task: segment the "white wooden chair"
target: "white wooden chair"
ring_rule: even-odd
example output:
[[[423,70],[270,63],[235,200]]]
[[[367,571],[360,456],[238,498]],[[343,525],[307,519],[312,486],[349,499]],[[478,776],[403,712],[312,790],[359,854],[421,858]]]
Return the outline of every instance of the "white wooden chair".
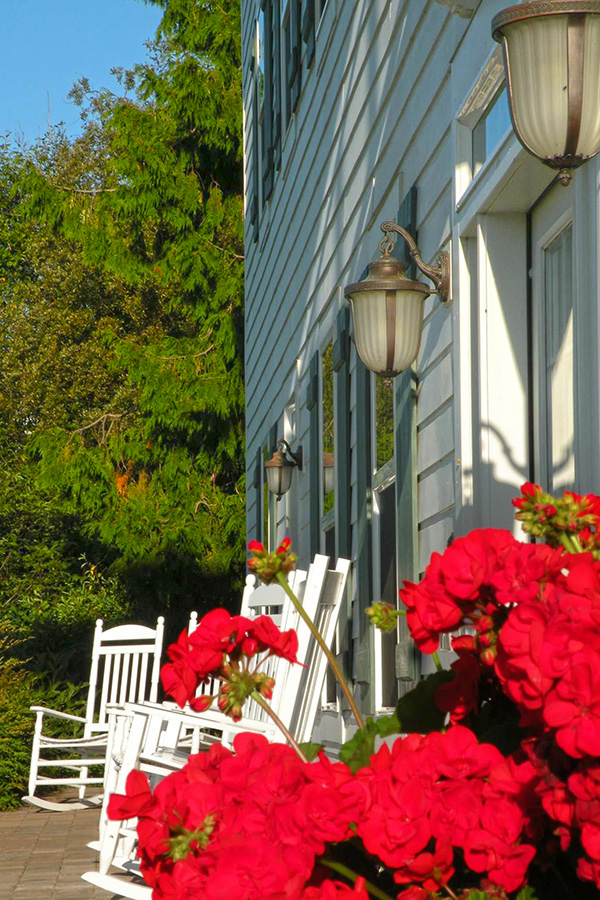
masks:
[[[100,805],[102,795],[86,798],[86,788],[90,785],[104,786],[104,775],[89,775],[90,766],[104,767],[108,741],[109,721],[107,707],[111,704],[124,704],[129,701],[156,701],[164,630],[164,618],[160,616],[155,629],[139,625],[121,625],[104,631],[102,619],[97,620],[94,634],[86,713],[82,716],[37,706],[30,707],[36,716],[28,790],[28,795],[22,798],[24,802],[50,810],[63,811]],[[78,788],[79,801],[57,803],[38,796],[37,789],[49,786],[73,786]],[[45,731],[47,719],[66,720],[80,725],[80,737],[55,737]],[[69,770],[75,774],[43,774],[48,770]]]
[[[217,731],[223,744],[231,746],[236,735],[245,731],[263,732],[271,741],[285,741],[284,737],[260,707],[254,704],[255,719],[248,714],[238,723],[210,711],[200,714],[157,706],[153,710],[149,704],[129,705],[125,709],[131,714],[127,723],[128,736],[121,766],[116,781],[115,793],[124,793],[127,773],[134,767],[160,778],[186,763],[172,743],[173,733],[168,726],[174,722],[182,731],[188,728]],[[309,740],[328,663],[302,619],[296,624],[299,641],[298,658],[306,663],[306,668],[279,661],[276,686],[270,704],[288,729],[301,741]],[[111,893],[136,900],[150,900],[152,889],[109,872],[111,865],[136,874],[138,867],[133,851],[135,840],[134,822],[125,823],[111,822],[106,825],[100,847],[99,872],[85,872],[83,879]],[[329,558],[318,555],[308,571],[302,600],[304,609],[317,624],[328,643],[332,645],[350,566],[350,561],[339,559],[335,570],[328,570]],[[288,622],[293,617],[288,607],[300,618],[286,597],[281,627],[289,627]],[[255,589],[257,597],[273,596],[275,592],[272,587]],[[307,691],[313,692],[314,698],[305,697]],[[170,740],[165,742],[162,736],[170,734]]]
[[[127,708],[117,705],[109,707],[109,732],[105,764],[104,799],[99,825],[99,839],[88,843],[91,849],[100,850],[104,831],[107,826],[106,807],[110,794],[115,792],[120,770],[125,765],[125,772],[139,764],[140,749],[143,744],[145,770],[152,774],[151,756],[160,757],[158,773],[164,775],[165,766],[176,768],[184,764],[189,754],[220,740],[230,747],[235,734],[249,726],[234,727],[233,720],[216,709],[210,710],[199,718],[196,714],[188,724],[174,703],[168,701],[162,704],[127,704]],[[268,613],[281,630],[296,627],[299,616],[280,585],[263,586],[254,575],[247,575],[239,614],[251,619]],[[307,574],[305,570],[292,570],[288,582],[301,600],[303,596]],[[289,668],[289,662],[275,659],[269,661],[268,674],[278,679],[277,664],[283,664],[281,668]],[[217,694],[219,685],[213,681],[199,687],[197,694]],[[197,611],[191,611],[187,627],[188,635],[194,632],[198,623]],[[280,732],[273,726],[264,730],[272,737]],[[135,749],[132,759],[126,756],[126,748]],[[132,731],[134,713],[136,717],[135,726]],[[141,734],[135,730],[143,726]]]

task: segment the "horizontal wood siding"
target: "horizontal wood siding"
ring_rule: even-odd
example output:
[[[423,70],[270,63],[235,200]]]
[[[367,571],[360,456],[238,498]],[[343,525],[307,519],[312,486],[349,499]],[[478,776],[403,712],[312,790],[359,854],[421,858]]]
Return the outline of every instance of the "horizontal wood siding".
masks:
[[[298,108],[282,141],[281,167],[275,174],[273,192],[262,212],[257,243],[246,241],[246,364],[248,478],[260,443],[293,395],[297,401],[297,442],[305,450],[304,472],[294,474],[295,501],[298,505],[297,533],[292,536],[302,562],[307,563],[310,542],[309,507],[311,453],[309,414],[303,405],[310,360],[331,335],[343,298],[343,285],[361,278],[368,262],[376,256],[380,222],[395,217],[400,201],[412,185],[418,186],[417,223],[419,246],[428,261],[449,241],[452,226],[453,116],[450,76],[451,58],[470,24],[432,0],[329,0],[316,34],[315,59],[309,71],[303,58],[303,85]],[[452,529],[454,469],[452,338],[452,313],[434,298],[426,303],[426,319],[417,372],[418,476],[420,552],[442,549]],[[255,2],[243,2],[246,182],[250,188],[253,162],[251,84],[248,56],[254,28]],[[352,555],[357,556],[357,438],[355,350],[350,346],[350,451]],[[247,522],[257,519],[250,500]]]

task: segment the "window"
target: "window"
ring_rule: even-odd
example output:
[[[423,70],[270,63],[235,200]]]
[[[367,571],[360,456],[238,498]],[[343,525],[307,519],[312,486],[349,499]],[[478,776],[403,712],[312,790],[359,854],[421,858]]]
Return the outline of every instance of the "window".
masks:
[[[487,159],[489,159],[504,137],[511,126],[509,107],[506,86],[503,84],[473,129],[472,134],[472,171],[473,177],[477,174]]]
[[[568,224],[551,242],[544,250],[545,355],[546,433],[545,443],[547,450],[548,490],[555,494],[574,488],[575,476],[574,453],[574,378],[573,313],[572,224]]]
[[[265,19],[263,10],[259,9],[258,16],[256,22],[256,50],[255,54],[256,64],[256,77],[257,91],[259,110],[259,118],[263,114],[265,82]]]
[[[325,554],[329,556],[334,565],[336,557],[336,538],[334,473],[335,449],[335,426],[333,344],[330,340],[321,356],[321,416],[320,431],[321,435],[320,448],[320,484],[322,547]],[[336,703],[336,682],[332,672],[328,667],[327,675],[322,697],[322,704],[328,706]]]
[[[534,210],[531,219],[532,264],[531,268],[532,308],[534,331],[533,365],[535,409],[534,416],[535,478],[553,495],[577,488],[576,458],[577,454],[576,401],[576,343],[574,321],[577,313],[574,309],[573,222],[572,198],[565,196],[555,187]]]
[[[322,423],[321,427],[323,467],[322,480],[322,516],[327,516],[333,511],[335,503],[335,488],[333,474],[333,465],[335,460],[334,437],[334,392],[333,369],[333,344],[330,342],[322,356],[321,363],[322,417]]]
[[[285,64],[283,70],[285,74],[285,104],[284,122],[286,130],[289,125],[292,115],[296,108],[300,96],[301,82],[301,0],[288,0],[284,18],[284,43]]]
[[[500,46],[491,56],[477,80],[471,89],[457,116],[456,143],[456,196],[460,199],[484,165],[492,158],[504,140],[511,131],[511,125],[506,87],[504,79],[504,69]]]
[[[374,376],[374,450],[375,470],[373,478],[373,522],[375,583],[373,587],[375,598],[396,607],[397,603],[396,524],[396,497],[394,443],[394,378]],[[376,705],[379,710],[395,706],[398,696],[395,668],[395,652],[397,637],[396,632],[385,634],[377,632],[375,636],[376,670],[377,684]]]
[[[269,551],[273,549],[271,537],[271,524],[273,520],[272,509],[271,509],[274,496],[269,489],[267,483],[266,472],[264,465],[272,455],[269,451],[269,444],[263,448],[263,469],[262,486],[263,500],[262,507],[263,517],[262,536],[261,540],[265,548]]]

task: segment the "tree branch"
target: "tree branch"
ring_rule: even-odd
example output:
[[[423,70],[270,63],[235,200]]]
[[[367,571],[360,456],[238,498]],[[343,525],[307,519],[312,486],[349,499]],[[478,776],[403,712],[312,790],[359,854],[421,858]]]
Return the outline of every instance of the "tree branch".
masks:
[[[116,192],[119,188],[117,187],[111,188],[81,189],[60,185],[50,182],[51,186],[56,189],[61,191],[66,192],[84,195],[90,195],[94,196],[99,194]]]
[[[175,360],[196,359],[204,356],[209,354],[215,349],[215,345],[211,344],[208,348],[195,354],[191,355],[187,354],[181,355],[166,356],[162,356],[156,357],[162,361],[170,361]]]

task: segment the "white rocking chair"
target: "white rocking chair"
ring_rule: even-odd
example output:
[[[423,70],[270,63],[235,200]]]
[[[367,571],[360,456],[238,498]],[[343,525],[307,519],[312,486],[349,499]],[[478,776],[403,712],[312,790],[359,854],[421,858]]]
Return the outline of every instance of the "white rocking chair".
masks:
[[[238,723],[210,710],[201,714],[147,704],[126,704],[129,720],[123,724],[128,734],[120,769],[113,781],[115,792],[124,793],[127,773],[133,768],[138,768],[157,778],[163,777],[185,764],[187,756],[177,749],[176,730],[180,735],[190,728],[219,733],[221,742],[230,747],[236,734],[246,731],[263,733],[272,741],[285,741],[284,737],[261,707],[252,703],[248,714]],[[327,666],[327,661],[293,606],[286,598],[280,628],[297,627],[299,641],[298,658],[306,663],[306,669],[275,658],[269,659],[276,665],[276,685],[270,705],[284,724],[300,742],[310,738]],[[136,875],[138,865],[134,855],[135,837],[135,821],[127,823],[111,822],[104,826],[100,849],[99,871],[83,873],[82,879],[113,894],[135,900],[150,900],[151,888],[109,873],[111,865]],[[295,589],[297,594],[302,594],[303,607],[316,624],[328,645],[332,645],[350,566],[349,560],[339,559],[335,570],[328,570],[329,558],[317,555],[308,572],[303,592],[299,584]],[[276,585],[254,591],[254,601],[273,607],[273,596],[281,597],[283,590]]]
[[[156,701],[164,630],[164,618],[160,616],[155,629],[139,625],[120,625],[103,632],[103,622],[98,618],[95,628],[86,712],[84,717],[33,705],[30,709],[37,714],[32,750],[28,795],[22,798],[25,803],[49,810],[60,811],[97,807],[102,799],[102,794],[89,798],[85,796],[87,785],[104,785],[104,775],[89,775],[89,767],[104,767],[109,727],[107,705],[128,702]],[[80,724],[81,737],[54,737],[44,731],[46,720],[54,718]],[[37,796],[37,789],[48,786],[78,788],[79,800],[59,803]],[[70,775],[42,774],[41,770],[66,769],[75,773]]]

